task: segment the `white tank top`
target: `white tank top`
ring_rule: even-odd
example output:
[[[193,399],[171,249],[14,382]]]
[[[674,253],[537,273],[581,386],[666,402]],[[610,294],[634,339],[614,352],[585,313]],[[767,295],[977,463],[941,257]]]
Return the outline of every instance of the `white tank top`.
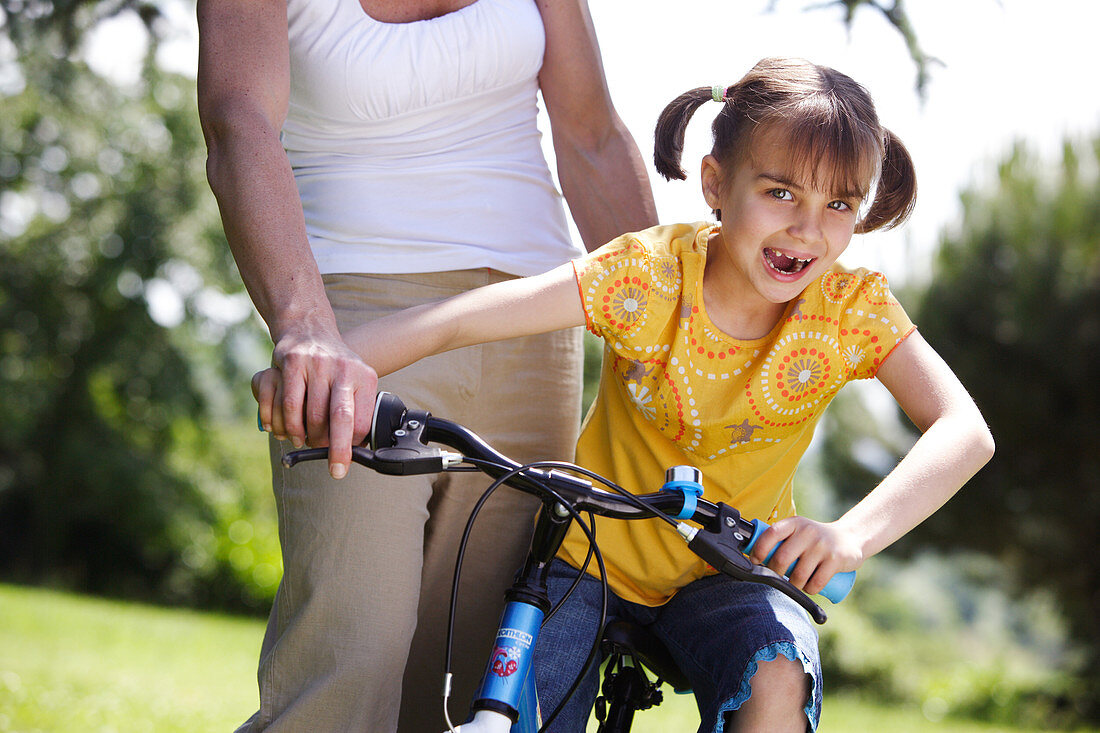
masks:
[[[537,274],[573,258],[581,251],[571,241],[561,200],[541,150],[541,135],[536,127],[538,78],[545,42],[542,20],[533,0],[483,0],[438,18],[404,24],[379,23],[366,15],[357,0],[288,0],[291,84],[288,115],[281,134],[304,206],[308,236],[321,273],[383,273],[426,272],[487,267],[518,275]]]

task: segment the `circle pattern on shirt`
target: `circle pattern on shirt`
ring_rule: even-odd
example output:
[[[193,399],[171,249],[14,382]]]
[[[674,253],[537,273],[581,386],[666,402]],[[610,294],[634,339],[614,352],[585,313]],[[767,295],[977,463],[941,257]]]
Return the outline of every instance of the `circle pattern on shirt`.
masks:
[[[831,335],[815,331],[800,331],[785,335],[777,341],[762,362],[760,372],[746,390],[755,416],[767,427],[791,427],[805,422],[814,416],[843,384],[846,378],[845,361],[841,343]]]
[[[841,303],[859,287],[861,279],[850,273],[832,271],[825,274],[821,279],[821,290],[825,300],[834,303]]]
[[[596,273],[585,293],[585,298],[589,305],[589,312],[600,311],[611,329],[624,333],[643,328],[647,318],[650,299],[655,298],[659,301],[668,301],[678,296],[682,274],[674,261],[667,258],[653,259],[643,255],[615,258],[623,253],[619,249],[598,257],[596,261],[605,263],[607,269]]]
[[[885,278],[881,277],[868,278],[862,282],[861,298],[877,312],[884,306],[891,305],[897,305],[896,301],[889,289],[888,284]]]

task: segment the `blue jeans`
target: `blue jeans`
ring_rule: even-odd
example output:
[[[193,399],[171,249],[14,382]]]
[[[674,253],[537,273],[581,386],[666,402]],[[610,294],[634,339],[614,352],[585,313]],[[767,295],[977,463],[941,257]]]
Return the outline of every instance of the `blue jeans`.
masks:
[[[759,661],[770,661],[781,655],[802,663],[812,685],[805,707],[809,729],[816,730],[821,708],[821,672],[816,629],[808,615],[781,592],[763,585],[736,581],[723,575],[703,577],[681,589],[667,604],[656,608],[628,602],[609,592],[608,621],[624,619],[646,627],[662,641],[691,682],[701,717],[699,733],[724,731],[727,713],[738,709],[752,694],[751,682]],[[601,599],[601,583],[587,574],[567,602],[543,627],[537,642],[535,664],[537,687],[543,716],[551,715],[581,670],[597,631]],[[549,730],[555,733],[583,733],[599,687],[599,669],[594,667]],[[549,590],[551,601],[558,603],[579,571],[557,559],[550,569]]]

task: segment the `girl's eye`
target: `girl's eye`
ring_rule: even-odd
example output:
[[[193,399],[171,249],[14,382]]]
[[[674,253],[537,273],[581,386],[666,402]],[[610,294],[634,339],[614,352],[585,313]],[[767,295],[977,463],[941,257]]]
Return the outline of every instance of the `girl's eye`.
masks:
[[[769,191],[771,196],[777,199],[786,201],[793,200],[793,194],[789,190],[785,189],[773,189]]]
[[[846,211],[852,209],[851,205],[843,201],[837,200],[829,203],[828,208],[840,211]]]

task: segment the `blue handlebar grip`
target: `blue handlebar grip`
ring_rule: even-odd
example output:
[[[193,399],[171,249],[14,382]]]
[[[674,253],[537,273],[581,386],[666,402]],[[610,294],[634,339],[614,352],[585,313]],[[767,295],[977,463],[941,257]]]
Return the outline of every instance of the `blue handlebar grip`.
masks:
[[[854,584],[856,575],[855,571],[835,573],[819,594],[835,604],[840,602],[846,598]],[[761,520],[755,519],[751,521],[754,526],[754,532],[743,552],[748,555],[763,532],[770,526]],[[780,542],[770,551],[763,564],[767,564],[778,549],[784,543]],[[784,573],[788,578],[797,564],[797,560]]]

